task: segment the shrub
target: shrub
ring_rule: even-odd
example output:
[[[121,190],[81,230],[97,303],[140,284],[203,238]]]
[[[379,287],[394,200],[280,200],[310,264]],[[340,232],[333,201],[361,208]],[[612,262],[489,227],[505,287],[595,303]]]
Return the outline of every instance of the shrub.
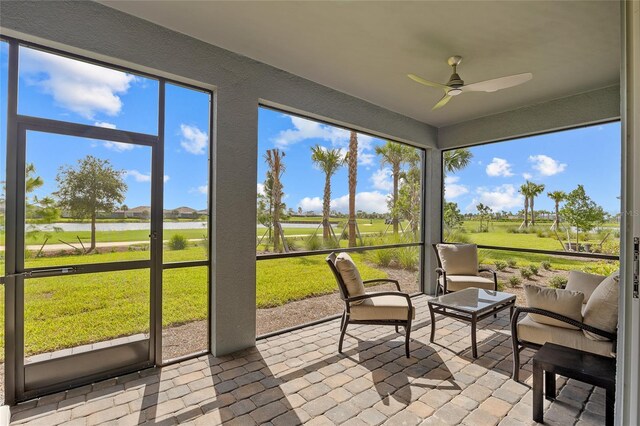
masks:
[[[508,258],[507,263],[510,268],[515,268],[517,264],[517,261],[514,259],[509,259]]]
[[[168,243],[169,248],[172,250],[183,250],[187,248],[188,242],[187,240],[183,235],[179,234],[174,234],[170,239]]]
[[[322,247],[322,242],[320,238],[316,235],[313,235],[305,241],[305,246],[306,250],[311,251],[320,250]]]
[[[415,247],[405,247],[397,250],[396,255],[397,260],[399,265],[402,269],[413,270],[411,271],[418,269],[419,259],[419,250]]]
[[[596,262],[590,265],[588,265],[582,268],[582,271],[588,273],[606,276],[610,275],[616,271],[620,268],[618,260],[611,262]]]
[[[511,276],[509,279],[509,284],[512,288],[513,287],[520,285],[521,281],[521,280],[519,277],[515,276]]]
[[[539,271],[539,269],[537,265],[530,264],[528,268],[532,273],[534,275],[538,275]]]
[[[495,262],[495,266],[498,271],[502,271],[507,268],[507,263],[503,261],[499,260]]]
[[[563,288],[565,287],[568,281],[569,280],[565,277],[560,275],[556,275],[551,278],[548,285],[549,287],[558,289]]]
[[[340,244],[338,240],[333,238],[329,238],[329,239],[324,241],[323,244],[323,246],[327,249],[335,249],[340,248]]]
[[[452,230],[445,230],[444,237],[444,242],[470,243],[470,237],[465,233],[467,232],[463,229],[456,229]]]
[[[541,264],[542,268],[546,270],[551,270],[552,266],[550,261],[542,261]]]
[[[380,266],[387,267],[390,265],[393,259],[393,253],[392,249],[379,249],[377,250],[373,250],[367,253],[367,256],[370,261]]]
[[[497,285],[498,291],[504,291],[506,287],[504,282],[502,281],[498,281],[498,287]]]
[[[520,273],[522,277],[528,280],[529,279],[534,275],[532,271],[527,267],[525,268],[520,269]]]

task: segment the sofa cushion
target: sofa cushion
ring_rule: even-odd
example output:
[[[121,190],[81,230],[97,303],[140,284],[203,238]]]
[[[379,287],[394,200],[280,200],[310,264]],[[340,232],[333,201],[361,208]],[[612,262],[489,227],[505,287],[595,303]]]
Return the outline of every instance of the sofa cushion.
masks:
[[[370,299],[366,299],[362,304],[351,306],[351,310],[350,319],[355,320],[407,320],[408,316],[408,303],[404,296],[390,296],[384,296],[374,297]],[[411,317],[415,319],[415,309],[412,309]]]
[[[595,289],[585,307],[583,322],[586,324],[608,332],[615,333],[617,328],[618,320],[619,275],[619,271],[605,278]],[[590,339],[597,340],[609,340],[604,337],[584,330],[584,334]]]
[[[585,295],[583,303],[587,303],[592,294],[596,288],[606,277],[601,275],[596,275],[574,270],[570,271],[567,284],[565,288],[566,290],[577,291],[581,292]]]
[[[451,275],[447,274],[447,291],[457,291],[465,289],[471,287],[480,288],[490,290],[495,290],[494,280],[479,276],[457,275]],[[443,278],[440,276],[440,283],[442,283]]]
[[[335,265],[343,280],[347,289],[348,297],[353,297],[365,294],[365,288],[360,274],[355,264],[350,256],[346,253],[340,253],[336,258]],[[352,302],[352,304],[360,304],[364,301],[358,301],[356,302]]]
[[[565,328],[556,327],[545,324],[538,323],[526,315],[517,325],[518,335],[519,340],[542,345],[547,342],[553,343],[605,356],[611,357],[615,349],[611,342],[597,341],[589,339],[583,334],[581,330],[573,330]]]
[[[478,275],[478,262],[477,245],[473,244],[437,244],[436,248],[443,268],[446,271],[447,275],[469,275],[474,276]]]
[[[549,311],[568,317],[577,321],[582,321],[582,314],[581,310],[584,297],[584,293],[561,289],[545,288],[533,285],[524,285],[525,296],[528,307],[537,308]],[[530,318],[538,323],[551,325],[564,328],[574,329],[578,328],[559,320],[554,319],[546,316],[529,313]]]

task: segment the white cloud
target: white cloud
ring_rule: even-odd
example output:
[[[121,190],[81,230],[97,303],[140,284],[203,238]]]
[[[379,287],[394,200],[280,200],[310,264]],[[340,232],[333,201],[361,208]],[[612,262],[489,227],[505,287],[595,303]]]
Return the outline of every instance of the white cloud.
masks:
[[[132,144],[123,143],[119,142],[105,141],[107,142],[103,142],[103,146],[108,149],[111,150],[118,152],[122,152],[131,150],[136,146]]]
[[[137,170],[133,169],[134,170],[129,170],[125,171],[124,175],[126,179],[127,178],[131,177],[137,182],[150,182],[151,180],[151,176],[150,172],[149,174],[142,173]],[[169,175],[164,175],[164,182],[166,182],[171,179]]]
[[[367,212],[388,213],[387,200],[387,195],[376,190],[371,192],[360,192],[356,193],[356,208]],[[305,197],[299,202],[298,207],[301,207],[303,211],[312,211],[318,213],[322,212],[323,201],[321,197]],[[349,195],[347,194],[340,197],[332,199],[330,205],[332,210],[340,211],[344,213],[348,212]]]
[[[286,149],[292,145],[310,139],[317,139],[330,142],[333,148],[339,148],[346,153],[348,149],[351,131],[333,126],[327,125],[303,118],[292,116],[288,116],[291,120],[292,124],[294,128],[281,131],[277,134],[273,140],[274,146],[281,149]],[[362,166],[372,166],[375,162],[375,155],[372,153],[373,149],[373,137],[358,133],[358,164]]]
[[[486,171],[487,175],[495,177],[500,176],[507,177],[514,176],[511,170],[511,166],[507,160],[500,158],[494,157],[491,163],[486,166]]]
[[[299,201],[298,207],[301,207],[303,211],[308,212],[306,211],[321,212],[322,208],[323,203],[322,199],[319,197],[305,197]]]
[[[192,154],[199,155],[204,154],[206,151],[208,139],[208,135],[196,126],[181,124],[180,126],[182,137],[183,138],[180,143],[183,148],[188,152]]]
[[[96,121],[98,122],[94,122],[94,126],[111,129],[116,129],[116,125],[112,123],[101,121]]]
[[[257,183],[257,194],[260,195],[265,195],[265,189],[264,184],[260,183]]]
[[[444,181],[445,185],[445,198],[448,200],[454,199],[460,196],[469,192],[469,190],[466,186],[459,183],[460,178],[455,176],[447,176]]]
[[[532,178],[533,176],[532,174],[528,173],[527,174],[526,172],[522,174],[522,177],[526,180],[528,180]]]
[[[508,210],[519,207],[523,205],[524,199],[515,186],[511,184],[505,184],[491,189],[483,187],[477,188],[477,195],[465,210],[470,211],[475,211],[475,207],[479,202],[489,206],[494,211]]]
[[[38,87],[45,93],[51,95],[58,105],[75,113],[87,119],[93,119],[97,113],[103,113],[111,116],[115,116],[120,113],[123,103],[119,96],[125,94],[135,79],[133,75],[107,68],[31,49],[24,49],[21,53],[21,72],[25,77],[27,84]]]
[[[208,185],[206,184],[204,185],[198,186],[197,191],[202,194],[208,194]]]
[[[390,191],[393,189],[393,185],[392,172],[390,168],[385,167],[377,170],[371,175],[370,179],[372,183],[373,188],[376,189],[386,191]]]
[[[529,156],[529,161],[533,163],[533,169],[537,170],[541,175],[546,176],[552,176],[559,173],[563,172],[566,168],[567,164],[560,162],[548,156],[540,154],[542,155]]]

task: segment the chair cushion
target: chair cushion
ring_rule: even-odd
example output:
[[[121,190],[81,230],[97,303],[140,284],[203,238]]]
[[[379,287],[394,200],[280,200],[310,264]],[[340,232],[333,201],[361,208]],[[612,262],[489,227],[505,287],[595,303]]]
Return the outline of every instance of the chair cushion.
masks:
[[[355,320],[407,320],[408,310],[408,305],[404,296],[390,296],[380,296],[365,300],[364,303],[357,305],[352,305],[350,319]],[[413,308],[411,317],[415,319],[415,308]]]
[[[456,275],[465,275],[478,276],[478,260],[477,245],[473,244],[437,244],[436,246],[441,263],[443,268],[447,274]]]
[[[533,320],[529,316],[525,316],[517,325],[518,335],[519,340],[534,343],[540,345],[549,342],[564,346],[605,356],[612,357],[615,349],[611,342],[597,341],[589,339],[583,334],[581,330],[575,330],[551,326],[546,324],[542,324]]]
[[[355,264],[352,259],[348,254],[343,252],[336,257],[335,265],[343,280],[347,289],[348,297],[353,297],[365,294],[365,289],[362,278]],[[351,303],[355,305],[363,303],[365,301],[358,301]]]
[[[619,271],[607,277],[600,283],[592,294],[585,307],[583,322],[588,325],[610,332],[615,333],[617,328],[618,320],[619,275]],[[606,338],[584,330],[584,334],[590,339],[595,340],[608,340]]]
[[[490,290],[495,290],[494,280],[479,276],[457,275],[451,275],[447,274],[447,291],[457,291],[472,287]],[[442,277],[440,277],[440,282],[442,285]]]
[[[577,291],[581,292],[585,295],[583,303],[586,304],[596,288],[606,277],[604,276],[591,274],[573,270],[570,271],[567,284],[565,288],[566,290]]]
[[[527,306],[529,307],[542,309],[565,316],[580,322],[582,321],[582,314],[581,309],[583,304],[584,294],[579,292],[561,289],[545,288],[534,285],[524,285],[524,289]],[[564,322],[546,316],[530,313],[529,316],[532,320],[539,323],[577,330],[578,328]]]

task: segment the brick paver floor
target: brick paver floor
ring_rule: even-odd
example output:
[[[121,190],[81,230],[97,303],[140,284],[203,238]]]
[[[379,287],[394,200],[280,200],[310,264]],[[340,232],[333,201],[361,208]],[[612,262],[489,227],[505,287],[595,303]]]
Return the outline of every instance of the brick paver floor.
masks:
[[[393,327],[369,326],[351,326],[346,337],[344,355],[337,354],[338,320],[259,341],[256,347],[223,357],[205,356],[161,369],[152,369],[32,400],[11,408],[12,424],[26,423],[53,426],[59,424],[85,425],[102,424],[126,425],[143,423],[212,425],[223,423],[243,425],[257,424],[290,425],[305,423],[313,425],[334,424],[367,425],[390,424],[532,425],[531,351],[523,351],[522,384],[510,380],[511,348],[507,312],[481,322],[478,329],[479,359],[471,359],[468,325],[449,318],[439,318],[435,344],[429,344],[430,325],[425,296],[414,298],[418,316],[413,327],[410,360],[404,357],[403,335],[395,334]],[[545,401],[545,423],[552,425],[604,425],[604,392],[576,381],[558,378],[559,397],[552,403]]]

